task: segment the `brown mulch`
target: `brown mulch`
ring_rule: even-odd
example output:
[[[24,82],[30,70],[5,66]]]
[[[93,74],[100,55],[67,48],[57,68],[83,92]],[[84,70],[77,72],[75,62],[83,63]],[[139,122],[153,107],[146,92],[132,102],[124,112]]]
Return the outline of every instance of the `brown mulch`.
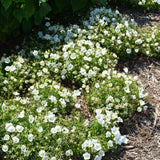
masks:
[[[145,113],[135,113],[131,119],[121,125],[121,133],[127,135],[129,142],[127,145],[123,145],[119,147],[117,151],[113,153],[107,153],[103,160],[160,160],[160,60],[158,60],[153,58],[139,57],[141,58],[136,58],[128,61],[124,63],[121,63],[117,66],[119,66],[119,70],[122,71],[123,67],[128,67],[129,71],[130,74],[137,75],[138,77],[141,81],[144,86],[144,87],[149,94],[149,100],[151,104],[148,109]]]
[[[131,8],[127,9],[129,8],[119,8],[118,10],[127,17],[134,19],[137,23],[139,27],[148,27],[152,26],[152,27],[156,25],[159,26],[160,24],[160,10],[154,11],[147,11],[149,12],[139,11]]]

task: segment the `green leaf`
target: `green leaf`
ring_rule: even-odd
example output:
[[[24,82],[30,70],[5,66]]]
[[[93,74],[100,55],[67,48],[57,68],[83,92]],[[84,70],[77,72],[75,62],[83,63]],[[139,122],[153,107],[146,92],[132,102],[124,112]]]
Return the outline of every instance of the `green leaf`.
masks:
[[[22,28],[24,32],[28,32],[31,31],[32,27],[32,25],[31,20],[24,20],[22,26]]]
[[[21,9],[15,9],[13,12],[14,17],[20,22],[21,22],[24,17],[23,10]]]
[[[44,3],[45,3],[49,0],[39,0],[39,4]]]
[[[39,13],[41,17],[44,17],[52,10],[49,4],[45,3],[42,3],[40,7]]]
[[[64,8],[69,8],[69,1],[67,0],[63,1],[65,0],[55,0],[55,3],[60,13],[63,9],[64,11]]]
[[[34,23],[37,25],[41,23],[43,19],[51,10],[51,9],[50,5],[46,3],[43,3],[40,5],[40,9],[34,14]]]
[[[12,0],[1,0],[1,2],[3,6],[5,9],[6,11],[12,3]]]
[[[73,11],[76,11],[86,7],[88,3],[88,0],[71,0],[71,3]]]
[[[24,16],[27,20],[28,19],[33,15],[35,11],[34,4],[33,0],[26,0],[26,2],[23,8]]]

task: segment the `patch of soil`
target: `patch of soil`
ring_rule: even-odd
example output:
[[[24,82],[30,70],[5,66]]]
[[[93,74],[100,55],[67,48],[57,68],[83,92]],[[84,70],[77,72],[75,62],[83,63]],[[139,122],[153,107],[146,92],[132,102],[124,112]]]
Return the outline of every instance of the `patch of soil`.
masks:
[[[159,10],[155,12],[151,11],[147,12],[144,12],[133,9],[127,9],[119,8],[120,13],[124,14],[127,17],[134,19],[137,23],[139,27],[145,27],[143,26],[147,27],[152,26],[158,25],[156,26],[160,25],[160,10]]]
[[[124,63],[120,62],[117,67],[119,71],[122,71],[124,67],[128,67],[129,71],[129,73],[138,76],[144,86],[144,87],[149,94],[149,100],[151,104],[148,109],[145,113],[135,113],[132,118],[131,118],[120,126],[121,128],[121,133],[127,135],[128,140],[129,138],[129,142],[127,145],[123,145],[119,147],[117,151],[113,153],[106,153],[106,156],[102,159],[105,160],[160,160],[160,60],[159,60],[152,58],[141,57],[139,58],[135,58]]]

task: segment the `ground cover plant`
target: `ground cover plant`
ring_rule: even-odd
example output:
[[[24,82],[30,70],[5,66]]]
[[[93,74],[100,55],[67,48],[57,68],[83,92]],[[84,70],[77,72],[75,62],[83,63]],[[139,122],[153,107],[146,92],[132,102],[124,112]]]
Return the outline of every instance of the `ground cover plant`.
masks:
[[[65,27],[58,24],[53,26],[50,22],[46,22],[44,30],[37,33],[33,37],[33,41],[27,46],[20,50],[18,55],[7,57],[2,57],[0,63],[0,76],[1,74],[0,84],[1,88],[0,93],[0,102],[1,106],[0,110],[1,116],[0,126],[1,130],[0,138],[2,153],[5,159],[47,159],[52,160],[59,159],[71,159],[75,157],[78,159],[93,159],[97,160],[102,159],[106,151],[114,151],[117,147],[123,143],[127,144],[128,140],[125,135],[121,135],[118,123],[122,123],[135,112],[147,111],[147,97],[148,95],[143,88],[142,84],[136,77],[129,75],[127,67],[123,73],[116,71],[115,67],[119,59],[123,59],[132,55],[136,55],[159,56],[160,49],[159,42],[160,32],[158,28],[154,28],[144,34],[137,30],[136,23],[132,20],[123,17],[117,10],[115,11],[104,8],[92,9],[87,17],[82,22],[82,26],[72,25]],[[78,101],[85,98],[87,115],[84,112],[84,106]],[[63,82],[65,81],[72,84],[72,87]]]

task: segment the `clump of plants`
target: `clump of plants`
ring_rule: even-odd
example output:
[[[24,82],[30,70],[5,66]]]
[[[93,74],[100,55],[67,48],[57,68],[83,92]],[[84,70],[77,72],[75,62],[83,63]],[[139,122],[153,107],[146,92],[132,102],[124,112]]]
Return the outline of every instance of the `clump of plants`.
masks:
[[[154,30],[155,39],[145,40],[144,36],[150,36],[150,32],[142,37],[141,33],[137,31],[134,20],[130,20],[123,17],[118,11],[114,11],[104,8],[100,8],[92,9],[88,17],[82,21],[82,26],[74,25],[67,27],[60,25],[53,25],[49,22],[46,22],[44,31],[40,31],[31,42],[32,46],[21,49],[18,55],[8,57],[2,56],[0,63],[0,89],[0,108],[1,118],[0,123],[1,133],[0,135],[1,149],[5,159],[35,159],[50,160],[71,159],[75,157],[86,160],[92,159],[97,160],[102,159],[106,152],[115,150],[119,144],[127,144],[128,140],[126,136],[120,133],[119,123],[123,123],[134,112],[146,111],[147,107],[147,94],[138,78],[129,75],[127,68],[124,68],[124,73],[119,73],[114,69],[119,59],[140,53],[150,49],[151,53],[154,49],[157,55],[159,50],[150,44],[158,43],[159,37],[155,35],[160,32],[158,29]],[[48,49],[40,48],[42,42],[47,45]],[[84,103],[80,103],[79,99],[85,100],[85,110]],[[71,84],[72,88],[68,83],[64,83],[65,80]],[[84,113],[86,108],[88,114]]]
[[[44,32],[40,31],[38,34],[41,40],[48,42],[47,46],[52,46],[52,44],[57,43],[55,44],[66,43],[71,40],[74,44],[76,38],[76,41],[83,39],[91,41],[95,43],[99,43],[101,48],[105,48],[111,52],[115,53],[120,59],[125,59],[131,56],[131,55],[138,56],[142,55],[159,57],[160,50],[159,47],[159,37],[160,29],[155,27],[150,30],[151,31],[147,30],[145,34],[140,30],[133,19],[128,19],[120,14],[118,10],[114,11],[103,7],[101,8],[97,8],[90,11],[88,18],[82,21],[82,26],[75,25],[71,25],[70,27],[65,28],[59,25],[52,26],[50,23],[46,23],[47,28]],[[62,35],[60,31],[64,33]]]

